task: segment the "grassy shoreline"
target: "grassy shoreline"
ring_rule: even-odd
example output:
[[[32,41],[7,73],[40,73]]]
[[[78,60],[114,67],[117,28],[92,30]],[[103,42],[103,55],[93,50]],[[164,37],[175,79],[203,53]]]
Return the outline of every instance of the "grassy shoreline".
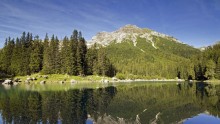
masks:
[[[75,80],[76,82],[85,83],[102,82],[133,82],[150,81],[168,81],[186,81],[182,79],[123,79],[121,80],[114,77],[107,77],[95,75],[83,76],[85,77],[79,76],[73,76],[61,74],[56,74],[42,75],[38,73],[34,74],[25,76],[16,76],[12,79],[20,79],[21,82],[25,82],[28,78],[33,78],[37,79],[29,82],[31,83],[32,82],[38,83],[42,81],[46,81],[46,83],[58,83],[62,81],[67,82],[71,82],[71,80]],[[44,78],[44,76],[46,76],[49,78]]]
[[[96,75],[82,76],[72,76],[65,74],[67,75],[61,74],[55,74],[43,75],[39,73],[37,73],[35,74],[24,76],[16,76],[12,79],[16,79],[16,78],[20,79],[21,82],[25,82],[28,78],[33,78],[37,79],[29,82],[32,83],[40,83],[42,81],[46,81],[47,85],[48,84],[60,83],[62,81],[66,83],[67,82],[71,83],[71,80],[75,80],[78,83],[90,83],[105,82],[140,82],[145,81],[152,82],[156,81],[161,82],[171,81],[178,82],[182,82],[187,80],[181,79],[123,79],[121,80],[114,77],[115,78],[100,76]],[[202,82],[204,82],[211,83],[220,84],[220,80],[206,80]],[[192,82],[199,82],[196,80],[192,80]],[[49,78],[44,78],[44,76],[46,76]],[[3,81],[3,80],[4,79],[0,80]]]

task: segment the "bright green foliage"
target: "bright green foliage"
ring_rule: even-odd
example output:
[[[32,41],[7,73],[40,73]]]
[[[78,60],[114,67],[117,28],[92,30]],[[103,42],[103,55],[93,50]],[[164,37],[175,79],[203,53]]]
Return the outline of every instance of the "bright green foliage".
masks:
[[[214,78],[216,65],[213,60],[208,60],[206,64],[206,68],[204,69],[206,69],[205,76],[207,79],[213,79]]]
[[[216,66],[216,73],[215,77],[218,79],[220,79],[220,58],[219,56]]]
[[[115,67],[116,68],[118,73],[121,73],[127,75],[139,75],[139,77],[146,78],[175,78],[179,74],[180,78],[187,79],[190,77],[194,78],[195,77],[193,65],[190,59],[188,57],[191,55],[185,56],[184,52],[188,50],[193,51],[192,55],[193,54],[196,54],[200,52],[196,49],[192,47],[172,41],[171,41],[161,38],[156,39],[156,43],[157,49],[155,49],[152,45],[150,41],[148,42],[147,43],[145,39],[139,38],[137,40],[137,44],[135,47],[132,41],[125,41],[119,44],[120,43],[113,43],[106,47],[106,50],[108,58]],[[166,45],[167,49],[162,46]],[[180,50],[179,52],[175,52],[179,49]],[[171,44],[170,46],[168,45]],[[173,49],[175,48],[176,50]]]
[[[194,64],[196,68],[194,69],[196,70],[195,72],[197,79],[211,79],[213,78],[220,79],[219,63],[220,53],[220,43],[218,43],[212,46],[207,47],[202,53],[203,54],[197,55],[199,56],[193,57],[193,58]],[[195,57],[197,60],[194,59]]]
[[[117,73],[116,76],[116,78],[122,80],[126,79],[126,78],[125,74],[119,73]]]

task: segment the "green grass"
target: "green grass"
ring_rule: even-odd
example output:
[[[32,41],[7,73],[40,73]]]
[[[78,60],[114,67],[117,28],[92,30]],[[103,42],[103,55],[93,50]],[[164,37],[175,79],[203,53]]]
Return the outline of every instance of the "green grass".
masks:
[[[46,75],[49,77],[46,79],[42,76],[45,76],[38,73],[37,73],[35,74],[34,74],[26,76],[18,76],[14,77],[14,79],[17,78],[21,79],[22,82],[24,82],[28,79],[27,78],[31,77],[32,78],[34,77],[38,80],[30,81],[36,84],[40,82],[41,81],[45,80],[47,84],[53,84],[61,82],[59,81],[64,81],[68,83],[70,83],[71,80],[75,80],[80,83],[96,82],[100,82],[103,78],[109,80],[109,81],[113,80],[109,77],[105,77],[93,75],[83,77],[79,76],[74,76],[59,74],[54,74]]]

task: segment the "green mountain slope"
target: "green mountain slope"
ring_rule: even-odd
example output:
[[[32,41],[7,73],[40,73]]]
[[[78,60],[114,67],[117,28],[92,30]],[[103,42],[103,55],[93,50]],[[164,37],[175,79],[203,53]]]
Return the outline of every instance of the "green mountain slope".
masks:
[[[100,38],[103,40],[95,39],[96,43],[104,45],[108,57],[111,62],[116,68],[118,73],[122,73],[125,78],[173,78],[177,77],[186,79],[194,76],[194,68],[192,63],[190,57],[199,53],[200,51],[188,45],[178,42],[174,38],[166,36],[157,36],[149,34],[149,30],[137,28],[143,31],[142,33],[137,32],[131,28],[126,30],[124,28],[117,31],[110,33],[107,38],[107,43],[104,37]],[[118,37],[124,37],[120,42]],[[113,41],[110,41],[109,37],[111,37]]]

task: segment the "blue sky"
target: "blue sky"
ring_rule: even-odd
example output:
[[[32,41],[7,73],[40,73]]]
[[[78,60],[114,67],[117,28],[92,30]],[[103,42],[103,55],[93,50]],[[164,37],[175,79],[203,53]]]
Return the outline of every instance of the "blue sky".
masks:
[[[142,28],[149,28],[162,33],[170,35],[190,45],[197,47],[211,45],[220,40],[220,0],[0,0],[0,48],[3,47],[5,40],[8,36],[14,37],[20,37],[23,31],[31,32],[35,35],[39,35],[42,40],[47,32],[50,36],[54,34],[61,38],[65,36],[70,36],[74,28],[75,29],[82,31],[84,37],[88,40],[97,33],[103,31],[113,31],[127,24],[132,24]]]

